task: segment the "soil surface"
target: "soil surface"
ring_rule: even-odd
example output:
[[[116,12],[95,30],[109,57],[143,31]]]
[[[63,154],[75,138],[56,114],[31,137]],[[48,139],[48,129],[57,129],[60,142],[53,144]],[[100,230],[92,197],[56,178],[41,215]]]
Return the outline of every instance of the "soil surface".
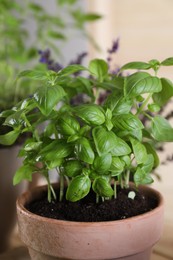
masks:
[[[134,199],[128,198],[128,192],[134,189],[122,189],[118,188],[118,192],[117,199],[107,200],[103,202],[96,203],[96,198],[95,193],[91,191],[85,198],[78,202],[70,202],[65,200],[65,198],[62,202],[56,201],[52,201],[50,204],[47,200],[47,193],[45,192],[40,200],[33,202],[25,206],[29,211],[38,215],[50,218],[62,220],[76,221],[81,222],[91,222],[108,221],[124,219],[134,216],[142,214],[149,211],[153,209],[158,205],[158,200],[148,197],[141,193],[135,191],[136,195]]]

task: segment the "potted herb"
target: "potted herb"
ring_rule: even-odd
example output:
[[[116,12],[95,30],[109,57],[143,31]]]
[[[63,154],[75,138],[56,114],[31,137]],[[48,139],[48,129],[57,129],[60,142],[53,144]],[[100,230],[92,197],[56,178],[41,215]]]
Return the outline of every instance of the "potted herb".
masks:
[[[38,63],[38,49],[51,48],[56,55],[62,59],[62,46],[70,46],[74,36],[78,35],[80,38],[87,39],[87,35],[91,38],[85,27],[86,23],[94,22],[101,18],[100,14],[86,12],[81,8],[78,0],[63,0],[51,1],[54,5],[53,12],[49,11],[45,3],[36,3],[36,1],[20,1],[0,0],[1,20],[0,32],[1,36],[0,43],[0,54],[1,58],[0,65],[0,113],[5,110],[11,109],[21,100],[27,97],[35,91],[40,82],[33,82],[23,79],[14,84],[15,76],[20,70],[34,65]],[[0,185],[0,252],[4,251],[8,248],[10,240],[10,236],[15,223],[15,202],[18,195],[28,188],[28,184],[22,183],[14,188],[12,184],[12,175],[21,164],[21,157],[18,161],[17,156],[21,143],[23,143],[26,137],[25,135],[19,136],[14,144],[10,146],[10,137],[6,143],[1,142],[0,149],[1,180]],[[0,136],[8,132],[10,127],[4,126],[0,121]],[[30,186],[35,185],[37,178],[35,175],[34,180]]]
[[[22,179],[32,180],[33,173],[38,172],[46,178],[47,186],[40,187],[24,194],[17,200],[17,206],[19,229],[22,240],[28,247],[32,259],[145,259],[149,259],[152,247],[160,239],[163,223],[163,199],[160,193],[147,186],[153,182],[153,172],[159,164],[159,160],[155,147],[156,142],[173,142],[173,129],[166,119],[158,115],[159,109],[163,107],[173,95],[173,85],[169,79],[158,77],[159,67],[173,65],[173,58],[169,58],[161,62],[154,60],[147,62],[132,62],[123,66],[117,75],[110,74],[107,63],[103,60],[97,59],[90,61],[88,68],[73,64],[57,72],[51,71],[23,71],[18,77],[28,77],[34,80],[42,80],[42,86],[30,97],[21,102],[11,110],[5,111],[1,114],[5,124],[14,129],[0,138],[0,142],[14,142],[19,135],[26,132],[31,134],[18,155],[24,157],[23,164],[17,171],[14,177],[14,184],[18,184]],[[57,169],[57,184],[50,183],[49,169]],[[100,94],[106,90],[106,95],[101,104],[98,102]],[[124,71],[129,69],[138,71],[124,76]],[[75,103],[75,97],[82,94],[82,99]],[[74,76],[80,71],[84,71],[84,76]],[[145,126],[141,121],[145,116],[148,120]],[[45,128],[40,130],[39,125],[45,122]]]

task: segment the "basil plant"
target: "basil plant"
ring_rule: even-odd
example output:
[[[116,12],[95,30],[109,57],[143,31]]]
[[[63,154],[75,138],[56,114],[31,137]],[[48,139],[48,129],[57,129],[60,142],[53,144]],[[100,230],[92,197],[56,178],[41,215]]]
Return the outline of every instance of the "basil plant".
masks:
[[[168,58],[161,62],[154,60],[147,62],[132,62],[124,65],[116,75],[110,74],[108,65],[104,60],[98,59],[92,60],[87,67],[79,65],[71,65],[57,72],[28,70],[20,73],[18,78],[28,78],[32,80],[39,80],[40,86],[35,93],[22,101],[10,110],[3,111],[0,115],[4,125],[10,126],[10,131],[4,135],[0,135],[0,143],[4,145],[12,145],[21,133],[31,134],[19,152],[19,156],[23,157],[23,164],[17,171],[13,180],[14,185],[20,183],[23,179],[32,180],[32,175],[38,172],[46,178],[48,185],[48,199],[57,198],[49,177],[49,170],[56,169],[59,176],[60,190],[59,201],[65,196],[67,200],[74,202],[84,198],[92,189],[96,194],[96,201],[100,199],[110,199],[117,196],[116,189],[118,184],[123,188],[128,188],[132,180],[137,188],[139,184],[149,184],[153,182],[152,173],[159,164],[159,158],[155,149],[157,142],[173,142],[173,129],[169,122],[159,114],[159,110],[166,104],[173,95],[173,84],[168,78],[159,78],[158,73],[160,66],[173,66],[173,58]],[[105,96],[100,102],[100,93]],[[78,97],[78,103],[73,101]],[[129,75],[126,70],[132,71]]]

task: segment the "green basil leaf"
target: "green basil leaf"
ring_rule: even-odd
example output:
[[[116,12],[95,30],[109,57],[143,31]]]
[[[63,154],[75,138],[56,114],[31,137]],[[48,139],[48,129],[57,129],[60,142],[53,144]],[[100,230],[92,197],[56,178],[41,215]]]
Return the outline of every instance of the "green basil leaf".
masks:
[[[150,104],[148,104],[148,110],[152,112],[158,112],[160,110],[160,106],[154,103]]]
[[[151,65],[149,63],[137,61],[138,62],[130,62],[121,67],[120,71],[132,69],[141,70],[146,70],[151,68]]]
[[[132,145],[134,155],[135,155],[136,162],[139,164],[144,163],[147,159],[147,152],[145,146],[140,142],[138,140],[131,137],[130,136],[130,141]]]
[[[102,174],[108,171],[111,165],[112,161],[112,157],[110,153],[100,156],[97,156],[94,161],[93,166],[96,172],[100,172]]]
[[[125,162],[121,159],[118,157],[113,157],[112,160],[112,162],[110,170],[112,172],[111,175],[112,176],[116,176],[120,174],[124,169],[125,165]]]
[[[74,177],[80,174],[81,174],[82,170],[82,165],[79,161],[75,160],[72,160],[65,162],[64,169],[65,175],[69,177]]]
[[[90,143],[88,139],[83,137],[79,139],[78,138],[77,148],[76,146],[77,150],[78,151],[76,151],[78,155],[79,159],[89,164],[92,164],[94,160],[95,156],[94,152]]]
[[[18,78],[24,77],[28,77],[35,80],[46,80],[48,76],[48,75],[47,71],[38,71],[30,70],[26,70],[21,72],[20,72],[18,76]]]
[[[152,154],[154,159],[154,166],[155,168],[159,166],[160,162],[158,154],[157,154],[155,149],[152,147],[154,146],[149,143],[145,142],[143,143],[146,148],[148,154]]]
[[[76,176],[70,183],[70,184],[67,189],[66,195],[66,199],[72,202],[75,202],[82,199],[83,198],[89,193],[91,185],[91,182],[88,176],[84,175],[79,175],[81,176]]]
[[[78,121],[73,117],[67,114],[65,114],[58,120],[58,124],[57,126],[60,131],[61,132],[63,133],[61,134],[70,135],[75,135],[80,129],[80,125]]]
[[[99,155],[100,156],[104,155],[108,153],[113,149],[116,144],[116,139],[117,141],[116,135],[111,131],[106,130],[104,127],[98,126],[99,127],[95,127],[92,132],[96,149]]]
[[[21,181],[26,179],[27,180],[31,181],[32,179],[32,175],[34,172],[35,168],[32,166],[28,165],[24,165],[22,166],[17,170],[13,179],[13,185],[15,185],[21,182]]]
[[[78,116],[86,122],[86,123],[90,123],[94,125],[100,125],[104,123],[105,121],[105,117],[104,112],[98,105],[92,104],[85,104],[87,105],[83,105],[79,106],[75,109],[74,110]]]
[[[113,114],[124,114],[129,113],[130,109],[131,111],[132,104],[132,100],[128,100],[127,98],[122,97],[122,94],[120,94],[114,93],[116,94],[109,95],[104,104],[105,107],[110,109],[111,110]]]
[[[125,81],[124,87],[124,91],[125,95],[132,97],[138,96],[138,95],[146,93],[151,93],[160,92],[162,89],[162,85],[160,79],[156,77],[152,76],[151,77],[148,73],[142,72],[137,72],[127,77]]]
[[[103,81],[108,75],[108,65],[104,60],[100,59],[96,59],[92,60],[89,64],[89,70],[91,74],[97,77],[100,82],[104,82]]]
[[[114,147],[111,151],[111,154],[114,156],[123,156],[129,154],[131,151],[131,149],[127,143],[122,139],[118,137],[116,137],[116,141],[114,141]]]
[[[106,197],[112,197],[114,194],[114,192],[111,186],[105,178],[99,177],[95,179],[93,183],[92,187],[95,193],[99,195],[99,196]]]
[[[50,37],[54,39],[63,40],[67,39],[66,38],[64,34],[60,32],[54,31],[48,31],[48,37]]]
[[[38,148],[40,148],[42,144],[41,140],[40,142],[29,142],[24,146],[24,150],[28,152],[31,151],[38,150]]]
[[[134,174],[134,181],[137,186],[141,184],[146,185],[146,184],[150,184],[154,181],[153,180],[150,174],[146,173],[144,170],[139,167],[138,167],[135,173]]]
[[[141,142],[142,140],[142,130],[140,129],[135,129],[133,130],[120,130],[120,131],[116,133],[118,137],[122,138],[123,140],[124,138],[125,137],[129,137],[129,136],[133,137],[137,139]]]
[[[132,114],[122,114],[120,115],[114,116],[112,120],[113,125],[118,128],[122,130],[133,130],[131,131],[138,129],[143,129],[144,127],[142,123],[138,118],[138,117]]]
[[[64,77],[75,73],[81,71],[86,70],[86,68],[84,66],[80,65],[79,65],[73,64],[75,65],[70,65],[59,71],[57,74],[60,78],[62,76]]]
[[[18,137],[19,137],[20,133],[20,131],[18,130],[13,130],[3,135],[0,135],[0,144],[9,146],[10,145],[14,144]]]
[[[155,140],[163,142],[172,142],[173,140],[173,129],[169,122],[164,118],[163,117],[158,115],[153,118],[151,124],[151,133]]]
[[[169,57],[171,58],[168,58],[161,62],[161,65],[166,66],[172,66],[173,64],[173,57]]]
[[[154,158],[152,154],[148,154],[146,161],[144,162],[141,168],[143,170],[147,173],[151,173],[153,169],[154,165]]]
[[[158,104],[158,105],[162,107],[163,106],[168,102],[173,95],[173,84],[170,80],[165,78],[161,78],[162,89],[159,93],[155,93],[153,94],[153,98],[154,102]]]
[[[63,158],[67,157],[73,151],[73,147],[72,145],[67,143],[63,140],[53,140],[52,142],[43,148],[40,152],[40,154],[44,159],[49,161]]]
[[[64,160],[62,159],[64,158],[52,158],[52,160],[51,161],[47,161],[45,162],[47,167],[49,170],[54,169],[57,167],[62,166]]]
[[[38,107],[42,113],[43,115],[48,116],[52,111],[57,104],[66,94],[62,87],[58,85],[54,85],[56,86],[48,86],[40,87],[34,95],[34,98],[36,102]]]

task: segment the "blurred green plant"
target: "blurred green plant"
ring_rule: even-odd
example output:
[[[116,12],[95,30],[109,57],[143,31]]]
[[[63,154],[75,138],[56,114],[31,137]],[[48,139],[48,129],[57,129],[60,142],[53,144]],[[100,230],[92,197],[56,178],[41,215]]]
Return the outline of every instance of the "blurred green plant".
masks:
[[[34,1],[21,1],[21,3],[16,0],[13,1],[9,0],[1,0],[0,3],[0,77],[0,112],[6,109],[13,107],[18,101],[32,93],[39,86],[39,82],[34,84],[27,80],[16,82],[14,81],[17,73],[22,69],[36,65],[43,70],[47,68],[42,64],[38,64],[38,50],[40,49],[51,48],[51,50],[60,56],[63,56],[60,43],[64,44],[64,43],[69,41],[71,36],[77,37],[75,33],[79,33],[80,37],[87,36],[91,41],[91,38],[88,34],[85,27],[86,23],[95,21],[101,18],[101,16],[97,14],[84,12],[79,6],[79,0],[56,0],[54,1],[56,9],[54,14],[48,12],[43,5]],[[34,31],[29,29],[26,25],[28,21],[35,22]],[[33,42],[31,39],[31,30],[34,35]],[[69,35],[69,29],[71,33]]]

